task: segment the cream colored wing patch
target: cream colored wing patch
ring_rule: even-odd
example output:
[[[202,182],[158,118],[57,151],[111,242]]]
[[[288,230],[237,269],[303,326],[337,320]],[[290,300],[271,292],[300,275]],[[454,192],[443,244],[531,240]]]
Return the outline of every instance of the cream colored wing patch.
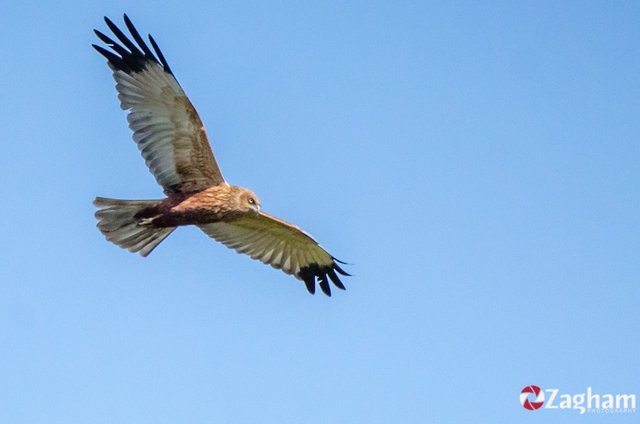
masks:
[[[265,213],[249,214],[229,222],[219,222],[199,226],[206,234],[240,253],[246,254],[251,257],[304,281],[310,293],[314,293],[316,278],[323,292],[330,296],[331,292],[328,281],[331,280],[335,286],[341,289],[345,289],[336,272],[345,275],[349,275],[338,265],[338,261],[325,250],[309,235],[296,226]]]
[[[197,112],[175,78],[165,59],[154,40],[150,36],[151,43],[160,60],[152,53],[131,22],[125,15],[125,22],[137,45],[132,41],[106,17],[106,23],[121,43],[116,42],[99,31],[95,31],[99,38],[111,48],[113,52],[95,45],[96,50],[106,57],[113,72],[121,108],[129,111],[128,120],[135,141],[147,165],[157,181],[167,193],[174,192],[190,193],[222,183],[224,180],[211,149],[203,124]]]

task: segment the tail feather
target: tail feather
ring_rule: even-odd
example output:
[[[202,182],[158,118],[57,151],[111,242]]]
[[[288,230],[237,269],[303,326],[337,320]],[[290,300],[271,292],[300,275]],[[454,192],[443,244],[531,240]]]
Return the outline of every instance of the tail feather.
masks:
[[[95,215],[99,221],[97,225],[99,229],[107,239],[115,244],[132,252],[137,252],[142,256],[148,256],[176,227],[155,227],[146,223],[144,219],[138,218],[137,214],[146,208],[158,204],[158,200],[123,200],[98,197],[93,202],[98,209]]]

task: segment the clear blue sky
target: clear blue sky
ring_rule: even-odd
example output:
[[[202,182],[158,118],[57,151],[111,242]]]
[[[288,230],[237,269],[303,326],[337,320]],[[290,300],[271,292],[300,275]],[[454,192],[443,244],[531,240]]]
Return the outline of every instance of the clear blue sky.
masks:
[[[0,423],[500,423],[637,423],[640,415],[595,416],[569,411],[526,411],[519,403],[519,391],[529,383],[574,394],[591,386],[600,393],[640,392],[640,14],[637,1],[513,2],[153,2],[5,2],[0,8],[0,76],[3,180],[0,237]],[[303,283],[215,243],[195,228],[179,229],[145,260],[106,242],[96,228],[91,201],[96,195],[124,198],[157,198],[162,195],[131,140],[106,62],[90,46],[105,14],[118,22],[126,11],[143,33],[151,32],[204,120],[223,171],[229,182],[252,188],[261,198],[265,210],[304,227],[337,257],[352,263],[346,289],[330,298],[307,295]]]

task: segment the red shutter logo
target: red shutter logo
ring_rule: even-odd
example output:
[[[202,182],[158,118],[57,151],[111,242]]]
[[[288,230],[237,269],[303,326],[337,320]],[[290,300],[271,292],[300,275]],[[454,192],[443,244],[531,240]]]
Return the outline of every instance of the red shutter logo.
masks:
[[[530,385],[522,389],[520,397],[520,401],[523,407],[528,410],[535,410],[541,408],[543,404],[545,399],[544,393],[539,387],[534,385]]]

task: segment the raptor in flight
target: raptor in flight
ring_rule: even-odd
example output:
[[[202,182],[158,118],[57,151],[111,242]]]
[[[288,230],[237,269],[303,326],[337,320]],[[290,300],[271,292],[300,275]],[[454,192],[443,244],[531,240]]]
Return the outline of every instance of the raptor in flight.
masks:
[[[150,35],[149,39],[153,53],[125,14],[124,21],[132,37],[133,41],[105,16],[105,22],[118,41],[95,29],[96,36],[112,50],[96,45],[92,46],[106,58],[113,73],[121,108],[128,111],[128,121],[135,141],[148,167],[167,197],[160,200],[122,200],[99,197],[93,202],[97,207],[98,227],[108,241],[145,257],[180,225],[196,225],[209,236],[237,251],[303,280],[309,293],[315,293],[316,281],[326,295],[331,296],[330,280],[337,288],[345,289],[338,275],[349,275],[340,266],[340,262],[320,246],[312,237],[296,226],[261,211],[260,200],[251,190],[228,184],[223,177],[212,151],[202,122],[194,107],[176,79],[159,47]]]

